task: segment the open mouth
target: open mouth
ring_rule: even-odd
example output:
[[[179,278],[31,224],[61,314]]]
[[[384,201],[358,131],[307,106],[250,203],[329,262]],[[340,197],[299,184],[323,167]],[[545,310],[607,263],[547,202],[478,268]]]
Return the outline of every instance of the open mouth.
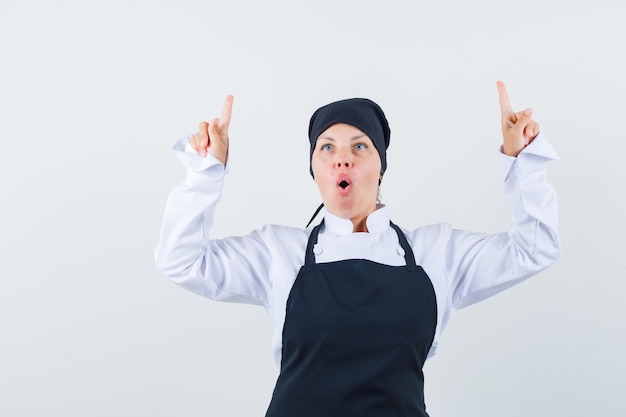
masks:
[[[337,183],[336,183],[340,195],[345,196],[349,194],[352,188],[352,182],[350,178],[346,175],[340,175],[337,179]]]

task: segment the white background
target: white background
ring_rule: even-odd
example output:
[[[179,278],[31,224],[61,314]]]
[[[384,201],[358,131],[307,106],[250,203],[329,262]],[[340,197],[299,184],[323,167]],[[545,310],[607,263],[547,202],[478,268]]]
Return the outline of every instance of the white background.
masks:
[[[265,412],[277,373],[270,356],[271,325],[263,309],[208,301],[175,286],[157,272],[152,259],[167,193],[185,174],[170,149],[175,140],[196,130],[198,122],[219,115],[225,94],[236,95],[231,130],[230,171],[216,216],[215,237],[245,233],[268,222],[303,226],[321,200],[308,171],[308,118],[317,107],[337,99],[358,96],[373,98],[384,108],[393,130],[382,194],[395,222],[409,228],[447,220],[456,228],[494,232],[510,227],[510,216],[502,191],[497,150],[501,140],[496,80],[505,80],[516,111],[529,106],[562,160],[549,165],[549,178],[559,194],[563,257],[553,268],[496,297],[457,313],[443,336],[438,354],[426,366],[426,399],[431,416],[624,416],[626,331],[624,299],[626,292],[625,168],[624,2],[616,1],[363,1],[76,1],[1,1],[0,15],[0,416],[262,416]]]

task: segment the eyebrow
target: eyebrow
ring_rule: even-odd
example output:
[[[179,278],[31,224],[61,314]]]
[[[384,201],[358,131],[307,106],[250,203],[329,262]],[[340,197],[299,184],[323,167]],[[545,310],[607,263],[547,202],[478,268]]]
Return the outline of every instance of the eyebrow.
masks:
[[[363,134],[358,135],[351,138],[350,140],[352,141],[363,138],[363,137],[367,137],[367,134],[363,133]],[[332,137],[328,136],[322,136],[318,138],[318,140],[321,139],[329,140],[334,142],[336,140]]]

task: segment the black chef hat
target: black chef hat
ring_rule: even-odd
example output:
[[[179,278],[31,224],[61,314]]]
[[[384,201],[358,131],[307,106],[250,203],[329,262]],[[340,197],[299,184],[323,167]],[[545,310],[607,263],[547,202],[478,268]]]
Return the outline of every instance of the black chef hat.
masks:
[[[381,161],[381,174],[385,172],[387,166],[386,159],[386,149],[388,148],[390,140],[390,130],[388,122],[381,107],[371,100],[364,98],[352,98],[334,102],[317,109],[311,117],[308,131],[310,144],[310,163],[318,136],[332,125],[338,123],[343,123],[351,125],[357,128],[370,137],[379,154]],[[310,164],[310,172],[313,177],[312,167]]]

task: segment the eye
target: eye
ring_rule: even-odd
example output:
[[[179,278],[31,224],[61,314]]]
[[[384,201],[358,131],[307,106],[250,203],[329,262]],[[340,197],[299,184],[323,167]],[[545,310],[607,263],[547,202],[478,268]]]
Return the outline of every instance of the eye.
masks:
[[[330,144],[323,144],[320,149],[323,151],[331,151],[333,148],[334,147]]]
[[[367,149],[367,145],[363,143],[358,143],[353,147],[357,150],[363,150]]]

